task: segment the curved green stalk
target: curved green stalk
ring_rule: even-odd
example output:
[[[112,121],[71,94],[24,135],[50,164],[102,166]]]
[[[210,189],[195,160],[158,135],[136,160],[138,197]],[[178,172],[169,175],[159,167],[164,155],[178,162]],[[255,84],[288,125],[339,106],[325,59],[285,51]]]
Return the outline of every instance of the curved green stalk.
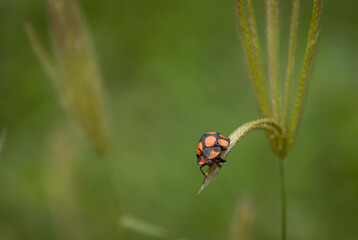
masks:
[[[228,156],[231,151],[241,139],[244,136],[251,131],[257,129],[259,129],[267,131],[270,135],[274,135],[276,136],[281,134],[282,133],[282,129],[279,124],[275,119],[271,118],[262,118],[264,119],[260,119],[248,122],[242,125],[229,135],[230,140],[230,144],[226,151],[225,151],[221,154],[218,156],[224,159]]]
[[[257,120],[248,122],[242,125],[229,135],[230,140],[230,144],[226,150],[221,153],[218,157],[224,159],[226,158],[231,151],[241,139],[244,136],[251,131],[257,129],[265,130],[272,136],[276,136],[282,134],[282,129],[276,120],[272,118],[265,118]],[[203,184],[198,193],[199,194],[211,181],[215,177],[219,171],[221,167],[216,164],[212,164],[207,171],[204,179]]]

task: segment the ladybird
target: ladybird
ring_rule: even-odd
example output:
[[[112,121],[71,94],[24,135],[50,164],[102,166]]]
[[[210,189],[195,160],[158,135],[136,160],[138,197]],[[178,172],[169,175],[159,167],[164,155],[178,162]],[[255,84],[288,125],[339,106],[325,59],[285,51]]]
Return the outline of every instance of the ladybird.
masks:
[[[227,161],[223,159],[218,157],[221,152],[227,149],[227,148],[230,144],[230,139],[217,132],[208,132],[203,135],[199,141],[196,152],[197,160],[197,164],[200,165],[200,171],[205,175],[203,176],[207,175],[203,172],[202,168],[207,165],[209,167],[215,162],[220,168],[222,163]]]

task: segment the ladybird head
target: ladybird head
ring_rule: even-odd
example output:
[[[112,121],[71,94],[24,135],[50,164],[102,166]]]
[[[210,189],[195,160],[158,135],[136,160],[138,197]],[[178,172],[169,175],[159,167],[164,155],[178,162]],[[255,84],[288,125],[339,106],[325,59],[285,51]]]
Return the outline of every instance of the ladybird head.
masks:
[[[220,154],[221,150],[221,148],[219,147],[208,147],[203,150],[202,154],[206,159],[210,160],[214,159]]]

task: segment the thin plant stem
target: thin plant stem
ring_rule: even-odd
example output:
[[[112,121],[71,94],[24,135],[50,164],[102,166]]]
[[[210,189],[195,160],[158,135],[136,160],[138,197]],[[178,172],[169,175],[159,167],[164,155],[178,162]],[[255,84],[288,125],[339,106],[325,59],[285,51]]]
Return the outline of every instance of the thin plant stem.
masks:
[[[320,17],[321,16],[323,4],[323,0],[315,0],[314,3],[313,11],[310,26],[309,34],[307,42],[305,54],[297,91],[292,113],[289,129],[289,135],[288,152],[292,146],[294,139],[296,135],[302,114],[306,96],[307,94],[307,89],[313,66],[313,59],[316,47],[318,42]]]
[[[285,185],[284,166],[284,161],[280,159],[279,160],[279,167],[280,183],[281,201],[281,238],[282,240],[286,240],[286,230],[287,232],[286,225],[286,213],[287,215],[286,208],[286,198]]]
[[[115,195],[115,198],[117,206],[117,212],[119,216],[123,216],[125,213],[125,207],[124,205],[125,201],[123,191],[123,185],[121,179],[121,172],[120,163],[118,163],[117,159],[114,159],[108,158],[105,160],[108,160],[106,165],[108,173],[112,181],[110,181],[114,184],[111,186]],[[119,224],[119,239],[129,239],[128,233],[128,229],[121,224]],[[112,156],[114,155],[113,153]]]
[[[0,158],[2,153],[2,152],[6,138],[6,134],[7,130],[6,128],[3,128],[0,133]]]
[[[284,103],[283,110],[283,125],[286,129],[288,120],[290,107],[291,105],[292,92],[294,69],[296,52],[297,38],[297,32],[299,20],[299,12],[300,0],[293,0],[292,7],[292,13],[290,27],[289,44],[288,49],[287,64],[286,68],[284,98],[283,105]]]
[[[267,37],[268,59],[268,78],[270,93],[271,107],[272,115],[275,119],[280,120],[281,114],[280,115],[281,105],[281,100],[279,80],[280,73],[279,60],[279,39],[278,34],[279,36],[278,23],[278,0],[267,0]]]

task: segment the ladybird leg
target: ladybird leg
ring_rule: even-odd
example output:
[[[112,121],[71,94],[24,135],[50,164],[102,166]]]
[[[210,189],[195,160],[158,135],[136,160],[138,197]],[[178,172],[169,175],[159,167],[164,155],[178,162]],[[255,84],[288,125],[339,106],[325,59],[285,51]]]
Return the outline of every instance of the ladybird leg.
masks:
[[[209,161],[208,159],[206,164],[210,167],[213,163],[214,162],[213,159],[209,159]]]
[[[223,163],[227,162],[227,161],[221,158],[217,158],[217,159],[219,163]]]
[[[200,167],[200,171],[204,174],[202,175],[206,176],[206,173],[201,169],[207,164],[202,165]]]

